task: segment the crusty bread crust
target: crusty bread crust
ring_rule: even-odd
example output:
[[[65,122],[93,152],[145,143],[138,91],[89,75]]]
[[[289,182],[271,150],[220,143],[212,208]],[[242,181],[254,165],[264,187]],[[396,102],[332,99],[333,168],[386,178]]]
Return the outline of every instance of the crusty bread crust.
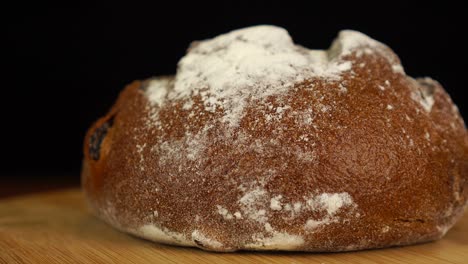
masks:
[[[237,127],[220,122],[224,110],[207,111],[200,97],[168,99],[162,105],[154,105],[146,93],[151,82],[163,80],[168,90],[173,89],[173,77],[134,82],[126,87],[111,110],[90,128],[85,138],[82,183],[88,201],[97,216],[120,230],[161,243],[192,246],[215,251],[258,250],[345,251],[413,244],[440,239],[462,214],[468,198],[468,135],[463,121],[456,107],[439,83],[428,78],[414,79],[395,69],[388,59],[389,54],[398,61],[391,49],[385,48],[386,57],[379,53],[353,51],[341,59],[353,62],[351,70],[344,72],[338,81],[315,77],[298,82],[285,93],[270,96],[263,101],[249,101]],[[193,101],[189,110],[185,105],[188,100]]]

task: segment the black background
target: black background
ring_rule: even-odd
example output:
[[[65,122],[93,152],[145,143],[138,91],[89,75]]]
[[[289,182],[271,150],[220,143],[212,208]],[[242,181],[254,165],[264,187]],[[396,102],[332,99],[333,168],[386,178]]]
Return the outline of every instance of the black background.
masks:
[[[99,117],[107,111],[124,85],[136,79],[143,79],[154,75],[173,74],[178,60],[192,40],[204,39],[241,27],[260,24],[274,24],[287,28],[295,41],[309,48],[327,48],[340,29],[355,29],[363,32],[393,48],[400,57],[407,73],[413,76],[430,76],[441,82],[457,104],[464,117],[468,117],[468,104],[464,95],[467,62],[466,13],[463,5],[400,5],[392,1],[376,1],[365,5],[349,4],[345,6],[335,2],[328,5],[298,3],[289,1],[273,2],[251,2],[245,5],[235,1],[221,1],[211,4],[175,2],[171,4],[155,2],[151,5],[104,4],[57,6],[42,4],[33,6],[29,4],[1,9],[6,27],[2,34],[2,43],[7,45],[2,52],[3,73],[1,95],[1,159],[0,174],[4,179],[32,184],[41,178],[45,182],[66,181],[78,184],[82,155],[82,142],[86,129]]]

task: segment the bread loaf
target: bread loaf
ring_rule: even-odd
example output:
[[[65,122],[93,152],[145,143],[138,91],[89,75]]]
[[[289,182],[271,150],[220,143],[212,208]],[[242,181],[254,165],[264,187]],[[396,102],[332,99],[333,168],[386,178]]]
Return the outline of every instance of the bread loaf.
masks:
[[[440,239],[462,215],[468,196],[468,133],[457,108],[439,83],[427,77],[415,79],[406,75],[399,59],[389,47],[355,31],[341,31],[329,50],[311,50],[294,44],[285,29],[272,26],[256,26],[230,32],[212,39],[193,43],[178,65],[177,74],[133,82],[125,88],[110,111],[90,128],[85,139],[82,183],[89,205],[98,217],[118,229],[156,242],[195,247],[215,251],[258,250],[280,250],[336,252],[413,244]]]

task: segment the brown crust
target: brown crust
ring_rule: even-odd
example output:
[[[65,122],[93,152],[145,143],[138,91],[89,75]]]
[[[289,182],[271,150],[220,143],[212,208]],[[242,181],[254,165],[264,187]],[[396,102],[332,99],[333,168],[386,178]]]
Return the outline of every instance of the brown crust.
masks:
[[[147,125],[156,106],[151,105],[140,82],[135,82],[126,87],[109,113],[94,124],[87,133],[84,146],[83,185],[86,195],[96,214],[119,229],[139,235],[138,228],[147,223],[181,235],[195,246],[208,250],[227,251],[250,249],[249,244],[255,243],[254,234],[269,236],[264,223],[247,217],[227,219],[217,209],[218,204],[232,214],[240,209],[239,201],[247,192],[238,186],[253,190],[261,185],[267,195],[258,198],[259,207],[267,209],[268,224],[277,232],[299,235],[304,241],[289,250],[314,251],[342,251],[405,245],[439,239],[461,215],[468,198],[468,136],[463,120],[447,94],[437,82],[426,79],[415,80],[402,74],[393,72],[387,60],[375,54],[366,54],[360,57],[351,54],[348,59],[353,61],[353,74],[347,73],[340,82],[331,82],[318,78],[299,83],[285,95],[269,97],[265,102],[251,102],[238,128],[231,130],[217,120],[221,111],[213,113],[203,110],[202,103],[195,96],[192,110],[183,110],[184,99],[167,102],[157,112],[161,127]],[[303,227],[308,219],[325,219],[325,210],[310,210],[291,217],[293,211],[268,209],[271,198],[282,194],[282,205],[301,201],[304,207],[306,197],[314,194],[347,192],[352,198],[353,206],[344,207],[333,217],[337,220],[310,230]],[[93,160],[89,153],[90,139],[95,131],[112,118],[114,122],[101,142],[99,160]],[[201,154],[189,158],[190,142],[181,141],[188,132],[192,135],[198,135],[208,123],[213,125],[204,137]],[[415,100],[414,95],[424,96],[424,92],[435,100],[429,113]],[[303,124],[294,112],[305,113],[308,108],[312,111],[313,124]],[[282,117],[267,121],[266,116],[279,107],[289,105]],[[194,229],[220,244],[207,244],[193,237]],[[172,152],[162,151],[161,144],[170,144]],[[347,93],[340,92],[340,84],[346,84]],[[386,91],[377,87],[386,84]],[[359,63],[365,63],[367,67],[358,67]],[[308,141],[303,141],[303,135],[308,135]],[[261,245],[253,249],[262,249]]]

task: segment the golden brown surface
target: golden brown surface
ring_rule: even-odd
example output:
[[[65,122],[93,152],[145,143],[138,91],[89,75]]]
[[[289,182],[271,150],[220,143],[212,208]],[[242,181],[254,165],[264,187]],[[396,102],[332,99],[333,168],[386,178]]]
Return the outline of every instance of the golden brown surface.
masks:
[[[389,263],[465,263],[468,258],[468,215],[464,216],[447,234],[443,239],[435,242],[411,246],[354,252],[321,254],[315,253],[286,253],[282,252],[270,253],[252,252],[218,253],[207,252],[199,249],[168,246],[139,239],[120,232],[92,216],[85,205],[83,196],[79,188],[63,191],[53,192],[0,200],[0,263],[138,263],[283,263]]]
[[[215,251],[255,250],[346,251],[419,243],[439,239],[461,217],[468,198],[468,134],[458,110],[440,84],[429,78],[415,79],[405,74],[397,56],[387,46],[369,41],[339,55],[339,48],[329,50],[328,58],[350,66],[335,79],[322,75],[314,75],[293,83],[286,89],[266,85],[265,97],[254,97],[251,92],[259,87],[224,87],[234,94],[215,107],[207,107],[211,102],[203,92],[222,93],[212,87],[203,88],[198,82],[191,83],[192,93],[179,97],[170,95],[178,91],[172,77],[155,78],[160,84],[155,91],[151,81],[137,81],[126,87],[109,113],[89,129],[84,145],[83,186],[90,205],[96,215],[118,229],[156,241],[194,246]],[[229,100],[244,105],[241,113],[231,114],[236,105],[225,103]],[[233,124],[223,121],[226,116],[237,121]],[[151,99],[154,94],[165,95],[155,101]]]
[[[393,95],[380,95],[377,90],[361,90],[362,82],[349,82],[347,95],[331,94],[326,95],[339,106],[347,108],[315,116],[314,123],[322,129],[318,132],[311,126],[303,127],[295,124],[293,118],[285,118],[273,124],[264,123],[265,114],[252,108],[244,118],[238,133],[250,135],[242,143],[220,138],[226,132],[221,124],[209,133],[207,145],[200,164],[183,157],[158,154],[149,147],[138,153],[138,146],[159,146],[164,142],[176,142],[185,133],[183,123],[191,124],[190,129],[199,130],[210,119],[192,121],[181,107],[182,103],[176,102],[160,110],[161,122],[170,124],[164,131],[144,125],[148,114],[147,101],[137,81],[127,87],[112,110],[89,130],[87,142],[96,129],[109,120],[113,123],[102,141],[99,160],[89,158],[89,144],[85,143],[85,160],[83,172],[84,187],[97,214],[120,229],[132,232],[140,226],[153,223],[186,235],[188,240],[194,229],[201,230],[210,237],[224,244],[222,249],[197,244],[211,250],[236,250],[252,242],[252,234],[264,232],[264,226],[248,220],[225,221],[216,210],[216,205],[222,205],[232,212],[239,210],[236,205],[244,193],[238,188],[243,184],[258,184],[269,170],[278,172],[263,186],[270,196],[281,195],[292,201],[299,201],[310,192],[349,193],[358,206],[355,210],[345,211],[342,216],[349,221],[334,223],[327,228],[304,233],[303,227],[309,217],[322,220],[323,214],[306,214],[289,220],[287,212],[271,212],[271,224],[276,230],[303,235],[308,242],[294,250],[335,251],[381,247],[422,242],[439,238],[447,227],[453,224],[462,211],[468,195],[467,180],[467,137],[463,122],[447,95],[437,82],[432,82],[435,101],[431,114],[425,113],[422,108],[418,111],[409,93],[419,85],[404,76],[394,76],[392,83]],[[318,90],[307,90],[304,82],[296,93],[289,96],[295,110],[305,108],[320,96],[315,94]],[[296,149],[303,152],[311,151],[316,159],[303,161],[291,154]],[[253,149],[257,139],[267,142],[272,137],[280,144],[263,144],[263,153]],[[316,137],[314,146],[298,140],[303,133]],[[386,65],[381,65],[371,76],[383,74]],[[397,103],[394,110],[386,110],[385,105]],[[273,134],[279,126],[285,133]],[[187,153],[184,147],[173,152]],[[321,91],[326,92],[334,87],[330,86]],[[161,166],[162,156],[167,162]],[[361,217],[348,217],[351,213]],[[383,233],[387,225],[390,232]],[[157,209],[158,217],[152,215]],[[270,99],[276,108],[275,99]],[[264,202],[268,208],[269,199]],[[374,85],[368,82],[367,87]]]

